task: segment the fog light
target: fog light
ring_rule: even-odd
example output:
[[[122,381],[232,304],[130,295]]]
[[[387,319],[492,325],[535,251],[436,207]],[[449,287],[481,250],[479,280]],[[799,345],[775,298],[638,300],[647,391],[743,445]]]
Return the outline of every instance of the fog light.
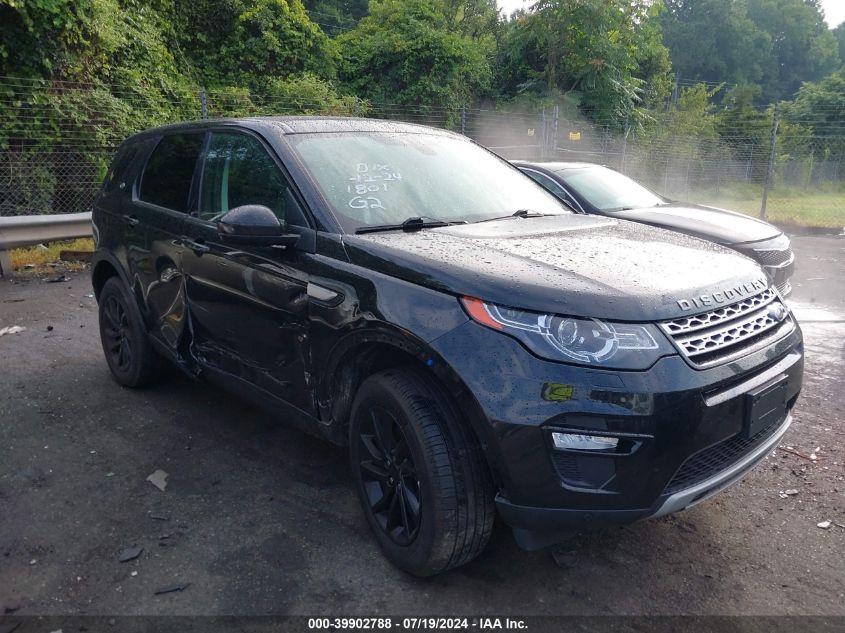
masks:
[[[578,434],[553,432],[552,435],[553,442],[556,449],[591,450],[610,450],[615,449],[618,443],[618,438],[610,437]]]

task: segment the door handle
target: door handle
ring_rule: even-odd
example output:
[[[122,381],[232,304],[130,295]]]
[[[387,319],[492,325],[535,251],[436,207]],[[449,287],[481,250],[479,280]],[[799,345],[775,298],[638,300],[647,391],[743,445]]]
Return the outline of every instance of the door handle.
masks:
[[[121,217],[123,217],[124,222],[130,226],[137,226],[140,222],[136,215],[125,214]]]
[[[193,251],[199,254],[208,252],[212,249],[201,240],[193,240],[189,238],[182,238],[182,243],[187,247]]]

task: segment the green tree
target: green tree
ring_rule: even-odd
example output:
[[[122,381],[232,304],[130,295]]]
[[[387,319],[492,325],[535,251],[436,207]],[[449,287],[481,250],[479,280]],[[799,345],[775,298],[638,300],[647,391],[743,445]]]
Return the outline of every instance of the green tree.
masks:
[[[702,81],[714,84],[725,82],[733,84],[760,83],[771,54],[771,37],[763,31],[748,17],[746,0],[666,0],[667,10],[661,16],[665,44],[669,49],[676,77],[687,80]]]
[[[180,47],[189,56],[191,65],[197,68],[204,82],[261,85],[269,78],[283,78],[307,71],[327,80],[335,76],[338,54],[335,45],[309,17],[301,0],[176,0],[174,18],[178,25],[176,32]]]
[[[198,93],[201,85],[209,86],[210,108],[215,114],[298,112],[342,113],[354,110],[354,98],[340,97],[329,80],[335,74],[336,47],[308,17],[300,0],[192,0],[0,0],[0,75],[14,79],[0,82],[0,145],[12,179],[3,186],[4,206],[20,213],[76,210],[90,198],[91,186],[104,172],[112,149],[129,134],[154,125],[200,117],[201,108]]]
[[[676,74],[683,79],[740,85],[759,84],[762,88],[757,102],[768,103],[793,96],[803,81],[816,81],[837,67],[838,61],[836,38],[826,26],[818,0],[666,0],[668,10],[662,16],[664,35]]]
[[[2,0],[0,4],[0,71],[4,76],[13,75],[33,77],[41,77],[58,71],[69,75],[72,69],[78,69],[91,39],[94,35],[95,9],[91,2],[77,2],[73,0]]]
[[[4,45],[13,47],[18,54],[2,56],[1,75],[21,77],[21,84],[4,87],[7,98],[2,101],[4,128],[0,134],[1,138],[43,142],[49,146],[66,139],[77,140],[81,137],[104,144],[113,143],[135,129],[197,113],[193,85],[180,68],[168,45],[168,23],[156,3],[139,0],[86,0],[71,2],[60,0],[37,0],[26,3],[7,3],[0,7],[6,18],[0,27]]]
[[[435,108],[458,108],[489,89],[491,77],[490,63],[483,51],[468,37],[453,30],[440,2],[433,0],[372,0],[369,15],[362,19],[355,30],[340,35],[336,40],[344,56],[339,78],[352,92],[376,102],[414,105],[424,109]]]
[[[445,15],[452,28],[462,34],[478,40],[494,36],[498,29],[498,12],[496,0],[441,0]]]
[[[539,0],[530,11],[517,14],[506,27],[500,67],[503,71],[502,91],[508,94],[531,91],[552,95],[558,92],[577,93],[581,108],[599,122],[627,125],[643,118],[646,106],[660,102],[669,92],[669,65],[668,53],[661,42],[660,27],[656,20],[663,3],[643,0]]]
[[[716,107],[712,102],[712,97],[720,90],[721,86],[710,88],[703,84],[697,84],[681,91],[677,103],[670,106],[662,121],[659,131],[658,136],[667,139],[677,137],[685,139],[694,138],[716,140],[719,136],[719,120],[716,114]]]
[[[495,66],[496,72],[496,84],[501,95],[510,98],[521,95],[535,95],[548,94],[548,83],[544,77],[546,51],[532,26],[533,17],[523,10],[519,10],[508,20],[504,22],[501,28],[501,41]]]
[[[658,125],[647,125],[637,132],[634,147],[641,148],[640,165],[663,165],[666,172],[681,173],[689,181],[691,172],[697,164],[721,164],[731,158],[730,148],[721,141],[719,134],[719,118],[712,98],[723,86],[708,87],[702,83],[681,90],[677,100],[668,107],[667,111],[660,114]],[[693,180],[700,186],[710,186],[716,184],[711,173],[693,173]],[[648,181],[653,176],[651,168],[641,175]],[[656,186],[664,186],[655,182],[651,181]]]
[[[731,151],[736,160],[745,162],[751,166],[751,175],[755,181],[762,181],[768,164],[768,152],[773,122],[773,113],[771,108],[763,110],[754,106],[754,101],[760,97],[761,87],[755,84],[746,84],[733,87],[727,93],[717,114],[717,130],[722,141]]]
[[[832,31],[836,37],[838,41],[839,52],[840,56],[840,63],[845,65],[845,22],[843,22]]]
[[[314,22],[321,26],[324,31],[331,36],[335,36],[341,33],[354,29],[360,19],[366,15],[368,10],[368,0],[305,0],[304,4],[309,15]]]
[[[123,0],[31,0],[26,2],[8,1],[0,5],[0,73],[15,80],[0,82],[0,146],[11,169],[3,190],[5,206],[15,213],[78,211],[90,198],[90,183],[103,175],[109,158],[109,149],[130,133],[149,125],[198,116],[199,110],[190,80],[183,74],[167,45],[166,24],[159,1]]]
[[[648,19],[641,21],[636,28],[637,41],[635,47],[636,69],[633,75],[642,82],[642,89],[640,101],[642,108],[647,110],[659,108],[672,90],[671,72],[672,68],[669,50],[665,45],[663,39],[662,27],[658,17],[665,9],[661,4],[655,3],[649,8]]]
[[[845,66],[816,83],[809,82],[802,85],[793,101],[784,104],[784,119],[809,131],[812,138],[812,146],[807,149],[819,159],[845,160],[845,141],[842,134],[842,126],[845,119]]]
[[[763,90],[762,94],[763,102],[768,103],[794,95],[804,81],[818,81],[840,65],[837,37],[828,29],[818,0],[748,0],[748,14],[758,27],[770,36],[772,43],[772,53],[763,73],[762,84]]]

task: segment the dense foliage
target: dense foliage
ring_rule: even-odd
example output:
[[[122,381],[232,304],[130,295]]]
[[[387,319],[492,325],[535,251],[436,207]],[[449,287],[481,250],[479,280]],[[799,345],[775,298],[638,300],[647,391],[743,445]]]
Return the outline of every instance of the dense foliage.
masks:
[[[37,0],[0,0],[0,151],[13,152],[31,173],[44,169],[43,187],[73,187],[81,179],[75,165],[101,173],[108,157],[103,151],[134,131],[164,122],[210,116],[280,113],[370,114],[385,116],[425,115],[438,124],[456,125],[461,107],[482,104],[529,112],[556,105],[568,118],[584,118],[607,129],[644,139],[697,138],[689,152],[705,152],[709,141],[729,140],[734,152],[767,145],[777,102],[783,102],[781,157],[813,161],[842,157],[845,27],[828,30],[818,0],[538,0],[508,19],[497,10],[495,0]],[[31,165],[25,161],[38,154],[74,153],[74,168],[63,172],[48,164]],[[759,151],[750,162],[758,173],[765,158]]]
[[[645,108],[661,103],[670,91],[670,63],[667,49],[662,44],[659,26],[655,18],[661,7],[661,3],[648,0],[619,1],[539,0],[530,12],[520,14],[508,25],[503,49],[500,82],[504,94],[512,96],[527,92],[538,94],[575,93],[583,111],[599,121],[625,124],[642,115]]]
[[[818,0],[665,0],[668,9],[661,17],[665,42],[669,48],[676,75],[691,80],[733,84],[754,83],[762,88],[756,101],[766,103],[792,97],[804,81],[817,81],[843,64],[836,36],[825,23]]]
[[[539,0],[509,19],[500,15],[493,0],[155,0],[0,0],[0,75],[33,82],[33,103],[46,113],[58,82],[86,82],[94,101],[105,107],[117,136],[129,128],[197,113],[195,95],[201,87],[228,96],[216,106],[231,102],[244,111],[264,111],[261,105],[287,99],[293,109],[311,98],[331,111],[342,110],[358,98],[430,108],[454,108],[487,99],[572,104],[594,120],[624,128],[647,122],[652,113],[663,109],[676,81],[727,85],[712,98],[725,101],[732,86],[746,87],[754,107],[795,97],[804,82],[818,82],[840,68],[845,47],[845,27],[828,30],[818,0]],[[80,112],[76,118],[87,122],[89,113]]]
[[[471,102],[474,96],[483,94],[491,88],[491,67],[484,48],[450,24],[442,5],[436,0],[373,0],[370,4],[370,12],[354,30],[337,37],[337,43],[343,51],[344,60],[341,75],[342,82],[356,93],[377,102],[440,108],[456,108]]]

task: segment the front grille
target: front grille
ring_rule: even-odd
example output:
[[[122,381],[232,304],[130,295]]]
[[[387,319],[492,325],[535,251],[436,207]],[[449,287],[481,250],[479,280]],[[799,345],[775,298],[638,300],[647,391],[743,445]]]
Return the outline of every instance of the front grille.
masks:
[[[689,488],[716,475],[738,461],[743,457],[748,454],[774,434],[785,420],[781,419],[773,422],[750,437],[745,437],[741,434],[736,435],[715,445],[705,449],[691,456],[684,462],[666,487],[664,494],[672,494]]]
[[[786,335],[794,326],[790,315],[774,290],[768,288],[759,294],[727,306],[721,307],[705,313],[680,318],[659,324],[684,356],[695,366],[704,367],[727,361],[761,346],[769,341]]]
[[[791,261],[793,257],[793,252],[788,246],[786,249],[780,250],[752,250],[754,258],[764,266],[777,267],[784,265]]]
[[[772,288],[768,288],[761,293],[738,302],[706,313],[679,318],[665,323],[664,327],[670,335],[694,331],[724,322],[735,317],[741,316],[756,308],[768,304],[776,296]]]

